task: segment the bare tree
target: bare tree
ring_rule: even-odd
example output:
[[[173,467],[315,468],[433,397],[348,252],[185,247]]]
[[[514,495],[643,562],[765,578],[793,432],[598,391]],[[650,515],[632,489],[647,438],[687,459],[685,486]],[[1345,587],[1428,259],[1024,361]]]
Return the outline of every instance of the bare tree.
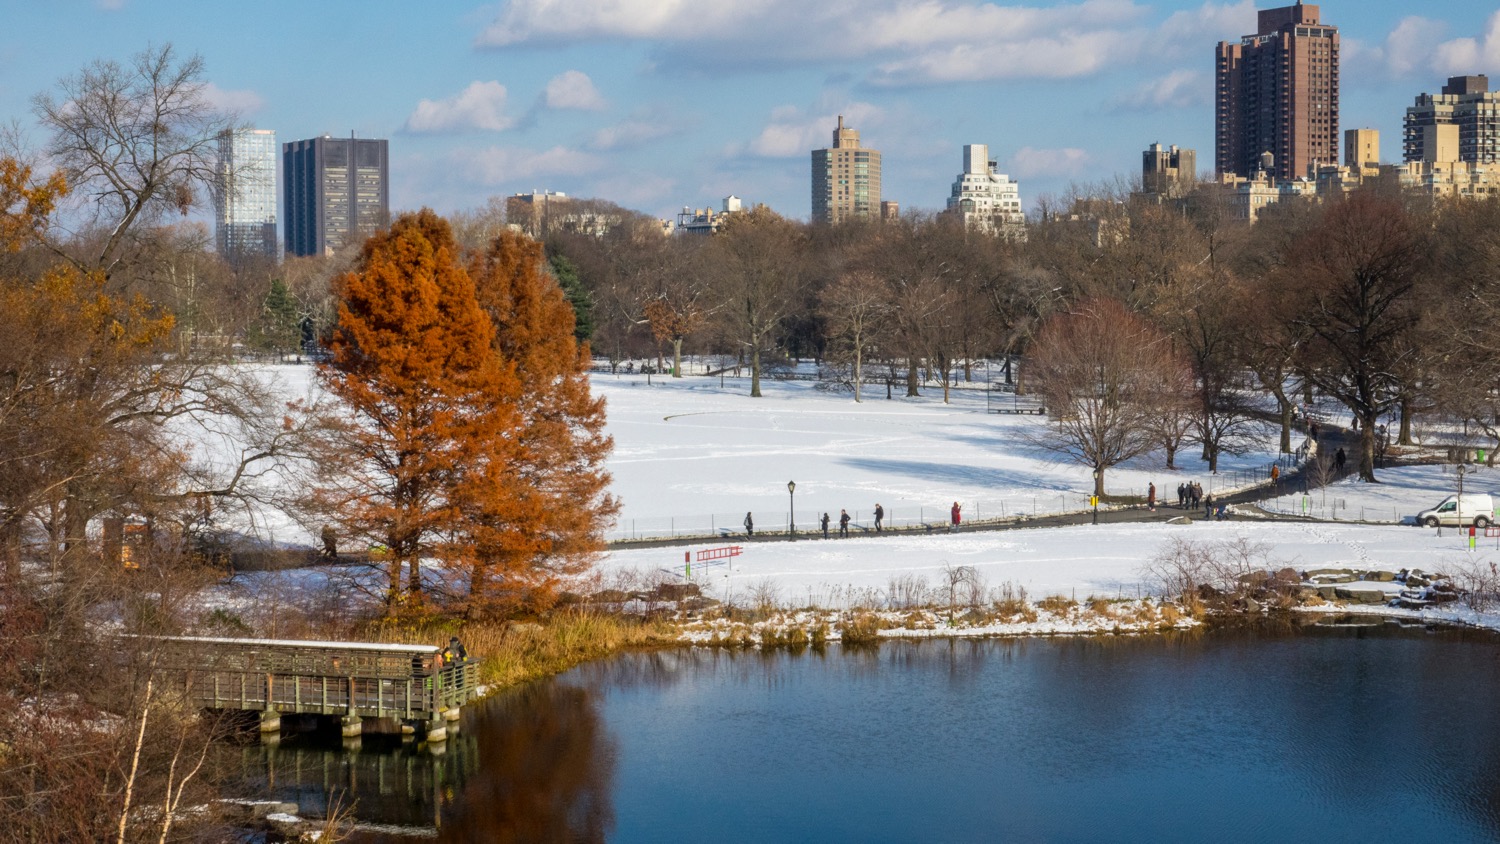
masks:
[[[1430,250],[1425,232],[1414,225],[1400,201],[1361,190],[1335,205],[1325,216],[1323,222],[1300,241],[1281,292],[1298,302],[1298,322],[1311,338],[1305,350],[1309,376],[1323,390],[1338,399],[1355,414],[1361,429],[1359,475],[1366,482],[1374,482],[1374,438],[1377,418],[1396,403],[1399,392],[1394,374],[1411,351],[1407,336],[1418,323],[1417,291]]]
[[[1041,444],[1095,471],[1094,494],[1103,496],[1106,469],[1153,449],[1152,424],[1160,400],[1162,385],[1173,383],[1170,371],[1178,366],[1164,337],[1115,299],[1099,298],[1080,303],[1072,312],[1052,317],[1039,333],[1028,361],[1034,384],[1045,397],[1053,420]]]
[[[41,93],[33,98],[33,109],[42,126],[52,134],[46,150],[66,176],[76,198],[87,203],[80,210],[82,224],[96,234],[86,242],[74,240],[77,249],[59,244],[57,248],[83,269],[98,269],[113,275],[140,223],[152,223],[168,212],[184,213],[198,203],[200,192],[214,183],[219,133],[235,127],[235,116],[217,109],[207,98],[203,59],[195,54],[181,59],[170,43],[139,52],[125,66],[113,61],[96,61],[75,75],[59,81],[57,93]]]
[[[889,311],[884,286],[873,274],[855,271],[844,275],[825,292],[821,308],[829,327],[830,335],[843,343],[852,355],[854,397],[856,402],[861,402],[864,357],[875,345],[875,338],[881,323]]]
[[[711,243],[709,256],[720,274],[720,288],[723,298],[719,312],[742,348],[749,354],[751,370],[751,397],[761,397],[762,356],[796,303],[805,281],[807,238],[801,227],[762,206],[749,212],[731,216]]]

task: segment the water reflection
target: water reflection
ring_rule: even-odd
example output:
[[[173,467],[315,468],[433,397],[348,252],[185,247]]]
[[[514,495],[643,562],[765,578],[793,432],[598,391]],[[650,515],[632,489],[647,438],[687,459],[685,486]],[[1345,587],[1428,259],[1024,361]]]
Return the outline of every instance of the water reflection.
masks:
[[[426,825],[443,841],[869,841],[948,840],[1484,841],[1500,838],[1500,729],[1492,715],[1500,690],[1500,644],[1482,632],[1408,630],[1391,623],[1305,626],[1281,621],[1167,636],[890,642],[879,647],[782,651],[680,649],[623,655],[470,707],[456,752],[434,759],[399,749],[384,763],[308,754],[261,777],[307,807],[337,788],[360,788],[360,818]]]

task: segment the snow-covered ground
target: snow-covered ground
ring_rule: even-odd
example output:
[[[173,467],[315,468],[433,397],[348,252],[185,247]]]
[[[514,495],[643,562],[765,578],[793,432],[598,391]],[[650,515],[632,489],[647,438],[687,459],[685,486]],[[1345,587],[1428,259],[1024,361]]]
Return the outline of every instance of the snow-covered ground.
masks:
[[[747,511],[762,530],[785,530],[794,506],[798,530],[810,530],[825,511],[835,523],[846,508],[856,524],[872,524],[874,505],[882,504],[888,524],[945,523],[951,504],[960,502],[965,520],[1074,511],[1086,508],[1092,485],[1090,470],[1064,461],[1035,443],[1046,423],[1045,416],[988,414],[983,390],[957,389],[945,406],[940,388],[925,388],[923,397],[886,399],[883,386],[866,388],[865,402],[855,403],[850,392],[829,391],[810,381],[762,381],[763,398],[749,398],[748,379],[685,378],[595,375],[594,387],[608,402],[609,431],[615,438],[615,454],[608,463],[623,510],[611,538],[704,534],[726,529],[739,533]],[[1264,428],[1248,455],[1221,457],[1219,475],[1210,475],[1193,448],[1178,454],[1178,471],[1167,471],[1159,454],[1108,471],[1106,483],[1109,494],[1143,496],[1153,482],[1161,499],[1173,498],[1177,484],[1195,479],[1211,492],[1251,482],[1275,459],[1274,431]],[[796,482],[795,496],[788,494],[788,481]]]
[[[1421,465],[1378,469],[1375,474],[1380,483],[1370,484],[1351,477],[1319,489],[1311,489],[1305,495],[1299,491],[1288,490],[1286,495],[1265,502],[1262,506],[1268,510],[1309,515],[1313,517],[1360,521],[1400,523],[1411,518],[1418,512],[1435,506],[1446,497],[1456,492],[1458,480],[1453,466]],[[1500,494],[1500,470],[1476,465],[1467,467],[1463,486],[1466,491]]]
[[[1477,551],[1467,551],[1467,540],[1451,529],[1442,532],[1414,527],[1232,521],[1178,525],[1151,523],[1024,529],[1003,531],[740,544],[743,552],[728,565],[696,566],[692,578],[713,597],[745,602],[747,594],[772,584],[782,602],[795,605],[837,606],[837,598],[870,589],[888,590],[892,581],[908,575],[922,576],[930,587],[946,582],[945,569],[966,565],[975,568],[991,588],[1007,583],[1024,588],[1033,600],[1053,594],[1075,599],[1132,597],[1161,591],[1142,569],[1173,537],[1203,543],[1231,541],[1238,537],[1268,546],[1268,567],[1380,569],[1394,571],[1413,568],[1450,573],[1462,566],[1500,561],[1499,539],[1480,540]],[[684,554],[718,546],[709,545],[612,551],[602,565],[606,577],[627,573],[683,572]]]

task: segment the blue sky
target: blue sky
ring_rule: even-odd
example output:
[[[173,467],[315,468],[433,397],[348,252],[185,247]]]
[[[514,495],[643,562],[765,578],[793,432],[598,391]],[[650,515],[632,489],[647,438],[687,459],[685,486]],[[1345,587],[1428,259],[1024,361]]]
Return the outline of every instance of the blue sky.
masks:
[[[884,156],[884,196],[907,208],[941,208],[967,143],[988,143],[1002,170],[1019,179],[1028,207],[1039,195],[1138,171],[1141,150],[1154,141],[1198,149],[1200,168],[1213,167],[1212,70],[1214,44],[1254,31],[1254,10],[1280,3],[1104,0],[1007,5],[957,0],[515,0],[495,5],[334,0],[261,0],[251,3],[172,2],[168,0],[0,0],[0,118],[34,130],[28,99],[97,58],[123,59],[152,42],[203,55],[214,96],[284,142],[326,133],[390,139],[394,208],[429,206],[443,212],[482,205],[488,197],[542,188],[601,198],[664,217],[687,205],[712,206],[731,193],[797,218],[809,215],[809,149],[827,145],[838,113]],[[1401,116],[1414,96],[1461,72],[1500,75],[1500,15],[1493,0],[1445,0],[1441,3],[1342,0],[1321,5],[1324,21],[1339,26],[1343,40],[1342,128],[1380,128],[1384,160],[1399,160]]]

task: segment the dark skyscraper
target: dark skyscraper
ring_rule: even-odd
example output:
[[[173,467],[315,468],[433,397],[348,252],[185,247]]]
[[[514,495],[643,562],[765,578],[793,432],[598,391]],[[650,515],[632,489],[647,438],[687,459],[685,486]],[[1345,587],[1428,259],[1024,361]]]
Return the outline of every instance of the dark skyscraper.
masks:
[[[1216,171],[1248,176],[1259,170],[1261,154],[1269,152],[1274,156],[1273,177],[1288,178],[1307,177],[1314,166],[1338,164],[1339,122],[1339,35],[1336,27],[1319,23],[1319,6],[1301,4],[1258,12],[1258,33],[1245,36],[1239,43],[1221,42],[1216,51]]]
[[[389,187],[388,142],[384,140],[324,137],[283,144],[285,249],[288,254],[303,256],[332,254],[346,245],[358,243],[389,223]]]

